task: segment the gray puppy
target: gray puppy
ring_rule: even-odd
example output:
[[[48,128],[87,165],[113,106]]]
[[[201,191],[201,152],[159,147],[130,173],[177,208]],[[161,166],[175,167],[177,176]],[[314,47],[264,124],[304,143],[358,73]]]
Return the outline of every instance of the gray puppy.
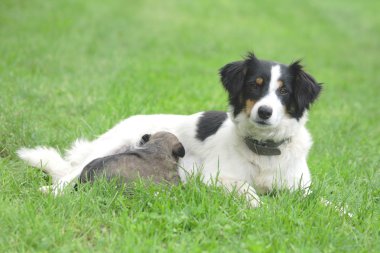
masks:
[[[139,178],[149,179],[156,183],[167,182],[177,184],[181,181],[178,173],[177,164],[179,157],[184,157],[185,153],[185,149],[176,136],[168,132],[158,132],[152,135],[146,133],[141,139],[139,148],[130,149],[124,152],[96,159],[85,166],[79,178],[80,183],[93,182],[98,176],[104,176],[109,180],[115,178],[119,180],[123,183],[131,182]]]

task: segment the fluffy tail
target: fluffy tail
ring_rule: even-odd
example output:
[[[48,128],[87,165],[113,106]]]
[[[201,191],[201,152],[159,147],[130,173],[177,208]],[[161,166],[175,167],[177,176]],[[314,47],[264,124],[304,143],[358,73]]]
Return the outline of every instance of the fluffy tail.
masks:
[[[71,167],[69,163],[63,159],[56,149],[52,148],[44,147],[37,147],[33,149],[22,148],[17,151],[18,156],[32,166],[36,167],[41,169],[47,173],[52,176],[53,183],[56,182],[63,177],[70,171]]]

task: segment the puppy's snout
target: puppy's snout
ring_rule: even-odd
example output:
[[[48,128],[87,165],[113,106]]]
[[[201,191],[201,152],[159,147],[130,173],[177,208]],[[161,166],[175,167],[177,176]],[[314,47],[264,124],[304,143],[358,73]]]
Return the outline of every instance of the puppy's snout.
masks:
[[[273,109],[271,107],[267,106],[260,106],[258,109],[258,115],[261,119],[266,120],[270,118],[273,112]]]

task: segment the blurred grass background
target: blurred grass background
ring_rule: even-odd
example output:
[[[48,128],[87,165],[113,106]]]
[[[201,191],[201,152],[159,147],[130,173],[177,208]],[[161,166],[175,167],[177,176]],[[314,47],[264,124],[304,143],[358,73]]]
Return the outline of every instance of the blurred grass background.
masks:
[[[4,251],[114,251],[121,245],[124,250],[148,251],[181,249],[192,252],[230,250],[234,251],[359,252],[379,251],[379,221],[380,175],[379,171],[380,121],[379,99],[380,3],[376,1],[212,1],[97,1],[17,1],[1,0],[0,5],[0,164],[1,198],[0,209],[6,225],[0,231],[0,241]],[[338,203],[346,203],[356,215],[353,220],[348,220],[325,208],[306,204],[292,196],[265,199],[267,206],[259,210],[239,209],[240,202],[225,205],[223,193],[213,195],[196,183],[173,193],[178,202],[170,202],[171,196],[159,203],[173,203],[139,212],[138,204],[127,206],[124,216],[111,207],[98,213],[90,199],[99,199],[98,204],[112,200],[116,191],[99,196],[93,193],[79,193],[57,200],[43,196],[37,192],[37,187],[47,183],[43,174],[28,167],[16,158],[14,151],[21,146],[50,145],[63,149],[79,136],[94,138],[122,119],[135,114],[165,113],[188,114],[205,110],[227,110],[226,95],[219,82],[218,69],[227,63],[240,59],[248,51],[254,51],[258,57],[286,63],[302,58],[307,69],[324,87],[321,97],[311,110],[309,127],[316,142],[308,160],[318,193]],[[178,224],[152,230],[150,220],[176,217],[180,220]],[[195,202],[187,206],[192,190],[201,189],[199,199],[220,196],[221,200]],[[131,228],[131,216],[137,216],[142,230]],[[84,227],[76,220],[77,210],[87,223]],[[191,218],[193,226],[182,226],[183,219]],[[98,234],[105,222],[109,228],[108,232]],[[115,224],[121,220],[128,224],[123,229]],[[135,248],[121,244],[123,240],[132,244]],[[49,231],[50,237],[46,240],[44,231]],[[206,224],[195,230],[195,224]],[[121,197],[120,201],[130,201]]]

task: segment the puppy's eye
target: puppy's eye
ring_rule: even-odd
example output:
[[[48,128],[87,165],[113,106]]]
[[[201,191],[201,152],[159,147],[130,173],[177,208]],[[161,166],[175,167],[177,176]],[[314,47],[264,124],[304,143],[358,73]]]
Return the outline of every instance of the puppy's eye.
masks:
[[[287,95],[288,93],[288,91],[285,86],[283,86],[279,89],[279,93],[282,95]]]

